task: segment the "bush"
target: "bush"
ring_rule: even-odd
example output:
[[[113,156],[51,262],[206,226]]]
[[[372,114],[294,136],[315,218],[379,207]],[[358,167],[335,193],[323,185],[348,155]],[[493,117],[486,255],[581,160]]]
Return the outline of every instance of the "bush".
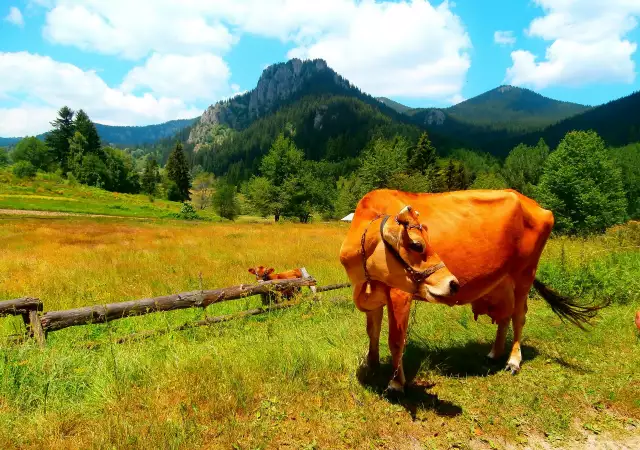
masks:
[[[180,212],[178,215],[179,218],[186,220],[195,220],[199,218],[199,217],[194,207],[191,203],[186,203],[186,202],[182,204]]]
[[[167,190],[166,188],[167,195],[167,199],[170,201],[174,201],[178,202],[182,200],[182,194],[176,183],[170,180],[167,184]]]
[[[13,174],[19,178],[34,178],[37,172],[36,166],[27,161],[19,161],[14,165],[12,170]]]

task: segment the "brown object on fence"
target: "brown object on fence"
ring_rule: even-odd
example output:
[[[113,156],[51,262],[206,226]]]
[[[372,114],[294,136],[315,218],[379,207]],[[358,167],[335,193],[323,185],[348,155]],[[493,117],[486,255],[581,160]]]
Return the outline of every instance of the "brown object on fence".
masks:
[[[30,311],[43,311],[43,303],[37,298],[25,297],[16,299],[4,301],[0,301],[0,316],[7,315],[28,315]]]
[[[51,311],[44,314],[40,319],[44,331],[54,331],[73,326],[95,323],[103,323],[130,316],[141,315],[161,311],[166,311],[196,307],[204,308],[212,304],[275,291],[279,291],[292,287],[312,286],[316,284],[316,280],[310,277],[285,280],[274,280],[255,285],[240,285],[213,290],[203,290],[158,297],[110,304],[85,307],[61,311]]]

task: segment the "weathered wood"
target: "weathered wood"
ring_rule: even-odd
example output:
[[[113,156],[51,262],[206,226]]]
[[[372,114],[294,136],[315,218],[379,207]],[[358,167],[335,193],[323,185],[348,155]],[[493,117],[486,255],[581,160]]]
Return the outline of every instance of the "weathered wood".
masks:
[[[342,283],[338,284],[334,284],[325,286],[316,287],[316,292],[322,292],[339,289],[350,287],[352,285],[349,283]]]
[[[29,312],[29,325],[30,335],[35,338],[40,347],[44,347],[45,343],[45,333],[42,327],[42,325],[37,311],[33,310]]]
[[[41,319],[42,328],[46,331],[53,331],[73,326],[95,323],[103,323],[131,316],[148,314],[154,312],[175,310],[196,307],[204,308],[212,304],[265,293],[275,291],[281,291],[287,288],[315,285],[317,280],[310,278],[298,278],[287,280],[274,280],[258,284],[250,285],[243,284],[226,288],[190,292],[132,301],[85,307],[61,311],[51,311],[44,314]]]
[[[301,272],[304,278],[310,277],[310,276],[305,267],[301,267]],[[315,296],[317,292],[316,287],[314,286],[310,286],[310,289],[313,295]]]
[[[5,315],[20,315],[29,314],[30,311],[42,311],[43,307],[42,302],[37,298],[25,297],[11,300],[0,301],[0,316]]]

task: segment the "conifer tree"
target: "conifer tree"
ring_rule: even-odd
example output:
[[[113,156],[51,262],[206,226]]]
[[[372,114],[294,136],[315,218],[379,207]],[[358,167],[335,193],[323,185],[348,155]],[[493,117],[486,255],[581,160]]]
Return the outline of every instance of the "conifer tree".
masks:
[[[437,156],[435,146],[434,148],[426,132],[424,132],[420,137],[416,146],[416,147],[411,150],[409,156],[409,168],[420,173],[425,174],[429,168],[435,165]]]
[[[70,141],[73,137],[75,132],[75,125],[73,120],[74,112],[65,105],[58,111],[58,117],[51,124],[54,128],[46,134],[45,141],[51,152],[55,161],[57,162],[65,173],[68,169],[68,162],[70,147]]]
[[[142,177],[142,191],[152,196],[156,194],[157,190],[157,185],[160,180],[159,169],[158,164],[155,158],[149,157],[146,161],[144,171]]]
[[[176,146],[169,156],[166,166],[166,170],[168,178],[175,183],[178,189],[180,201],[184,202],[185,201],[190,200],[190,192],[189,190],[191,186],[189,167],[185,153],[182,145],[179,141]]]
[[[85,154],[95,154],[101,157],[102,153],[100,138],[94,123],[90,119],[88,115],[81,109],[75,115],[75,119],[74,123],[75,127],[75,131],[80,132],[86,140],[85,148],[83,149]]]

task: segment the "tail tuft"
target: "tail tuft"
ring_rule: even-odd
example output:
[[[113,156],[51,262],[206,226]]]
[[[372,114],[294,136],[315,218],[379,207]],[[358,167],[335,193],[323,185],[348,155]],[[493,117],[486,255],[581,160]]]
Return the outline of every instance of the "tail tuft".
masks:
[[[559,316],[561,320],[567,320],[577,326],[581,329],[586,331],[584,324],[590,324],[590,320],[594,318],[600,310],[608,306],[610,302],[607,301],[596,305],[581,305],[571,298],[561,295],[553,290],[537,279],[534,279],[533,286],[549,305],[555,314]]]

